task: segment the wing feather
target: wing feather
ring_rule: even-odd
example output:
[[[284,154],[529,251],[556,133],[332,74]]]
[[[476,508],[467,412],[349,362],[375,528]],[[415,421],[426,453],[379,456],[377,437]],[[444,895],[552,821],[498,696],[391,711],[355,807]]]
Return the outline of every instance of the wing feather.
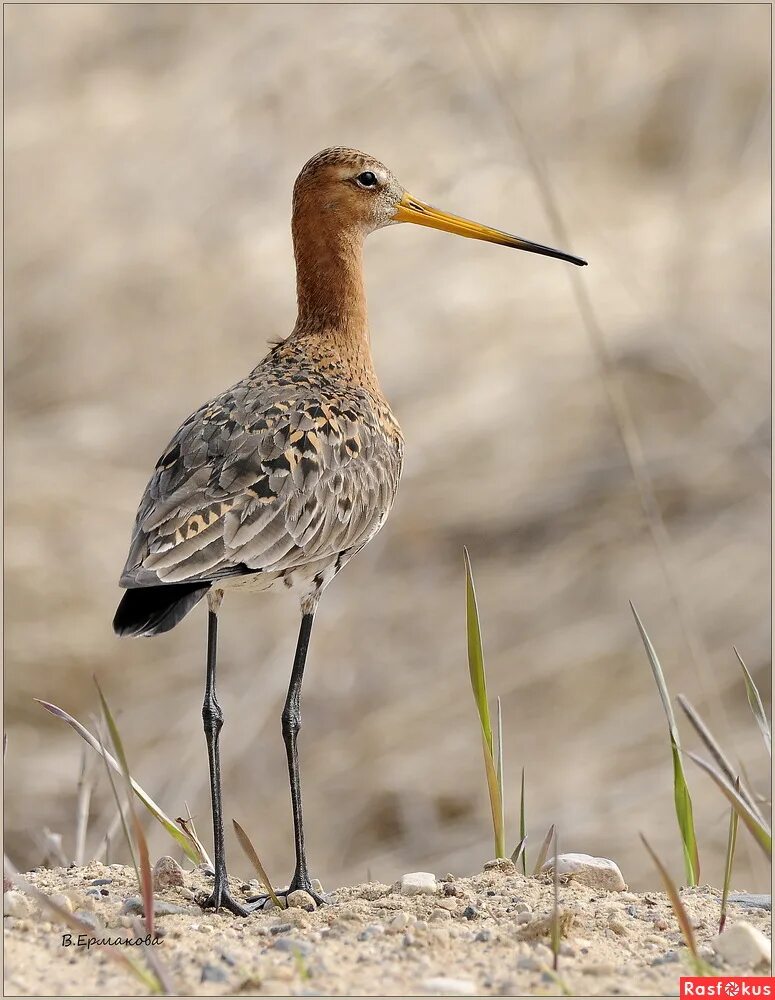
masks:
[[[238,572],[279,572],[363,546],[384,520],[397,490],[403,445],[397,425],[387,429],[375,401],[365,390],[342,386],[304,384],[303,393],[293,384],[261,384],[256,373],[204,406],[184,423],[160,459],[139,508],[121,585],[130,586],[215,579]]]

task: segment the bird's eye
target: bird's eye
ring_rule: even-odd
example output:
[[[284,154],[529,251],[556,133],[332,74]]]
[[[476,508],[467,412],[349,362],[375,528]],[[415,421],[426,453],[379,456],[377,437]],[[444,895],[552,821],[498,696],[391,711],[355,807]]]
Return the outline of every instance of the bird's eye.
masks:
[[[378,182],[375,174],[370,171],[364,171],[356,177],[356,180],[359,185],[365,188],[372,188],[376,187]]]

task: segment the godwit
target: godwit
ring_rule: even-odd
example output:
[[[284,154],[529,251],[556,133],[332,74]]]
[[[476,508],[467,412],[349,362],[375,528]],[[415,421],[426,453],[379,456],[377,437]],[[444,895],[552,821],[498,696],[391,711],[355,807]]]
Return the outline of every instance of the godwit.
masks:
[[[219,736],[223,721],[215,686],[218,609],[225,591],[237,587],[260,591],[279,583],[297,593],[301,608],[301,624],[282,721],[292,803],[296,866],[288,891],[305,890],[319,904],[325,900],[312,888],[306,861],[297,747],[302,679],[315,612],[322,592],[340,570],[381,528],[393,503],[402,469],[403,436],[377,380],[370,350],[362,266],[363,239],[372,231],[399,222],[410,222],[583,265],[581,259],[434,209],[410,196],[382,163],[360,151],[339,147],[325,150],[306,162],[294,185],[292,228],[297,277],[298,318],[290,336],[276,345],[247,377],[200,407],[184,422],[160,457],[140,504],[120,585],[126,589],[112,625],[120,636],[153,636],[170,630],[206,595],[209,603],[205,697],[202,712],[208,753],[214,836],[214,888],[202,905],[246,915],[250,910],[230,894],[226,873],[220,779]]]

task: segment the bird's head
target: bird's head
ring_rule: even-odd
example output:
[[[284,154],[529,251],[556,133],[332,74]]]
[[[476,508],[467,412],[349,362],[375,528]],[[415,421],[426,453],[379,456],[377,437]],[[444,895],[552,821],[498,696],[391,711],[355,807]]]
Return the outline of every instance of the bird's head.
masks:
[[[318,153],[306,163],[295,182],[293,203],[294,225],[304,219],[309,223],[348,230],[357,229],[364,235],[388,225],[405,222],[421,225],[470,238],[553,257],[579,265],[585,265],[586,261],[574,256],[439,210],[418,200],[408,193],[385,165],[370,155],[343,147],[333,147]]]

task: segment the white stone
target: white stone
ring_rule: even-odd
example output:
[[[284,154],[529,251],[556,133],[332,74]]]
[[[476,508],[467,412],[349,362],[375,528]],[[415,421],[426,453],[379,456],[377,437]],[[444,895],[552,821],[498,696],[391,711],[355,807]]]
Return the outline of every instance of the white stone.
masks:
[[[443,977],[437,977],[423,981],[421,987],[425,992],[440,994],[446,996],[472,996],[477,994],[476,986],[473,981],[469,980]]]
[[[589,856],[585,854],[574,853],[560,854],[557,860],[558,875],[572,875],[575,881],[593,888],[611,891],[625,891],[628,887],[617,864],[609,859]],[[551,872],[555,865],[555,858],[553,857],[546,861],[541,870],[546,873]]]
[[[426,872],[415,872],[406,874],[401,878],[400,887],[401,894],[409,896],[420,895],[435,895],[438,891],[438,885],[434,874]]]
[[[9,890],[3,894],[4,912],[4,916],[19,918],[23,918],[31,915],[33,908],[31,903],[24,894],[16,890]]]
[[[772,951],[771,941],[760,931],[745,921],[741,921],[726,928],[723,933],[713,938],[710,943],[716,953],[731,965],[754,967],[763,963],[770,963]]]
[[[389,929],[395,931],[401,932],[416,922],[416,917],[412,914],[408,914],[403,911],[399,911],[392,919],[388,925]]]

